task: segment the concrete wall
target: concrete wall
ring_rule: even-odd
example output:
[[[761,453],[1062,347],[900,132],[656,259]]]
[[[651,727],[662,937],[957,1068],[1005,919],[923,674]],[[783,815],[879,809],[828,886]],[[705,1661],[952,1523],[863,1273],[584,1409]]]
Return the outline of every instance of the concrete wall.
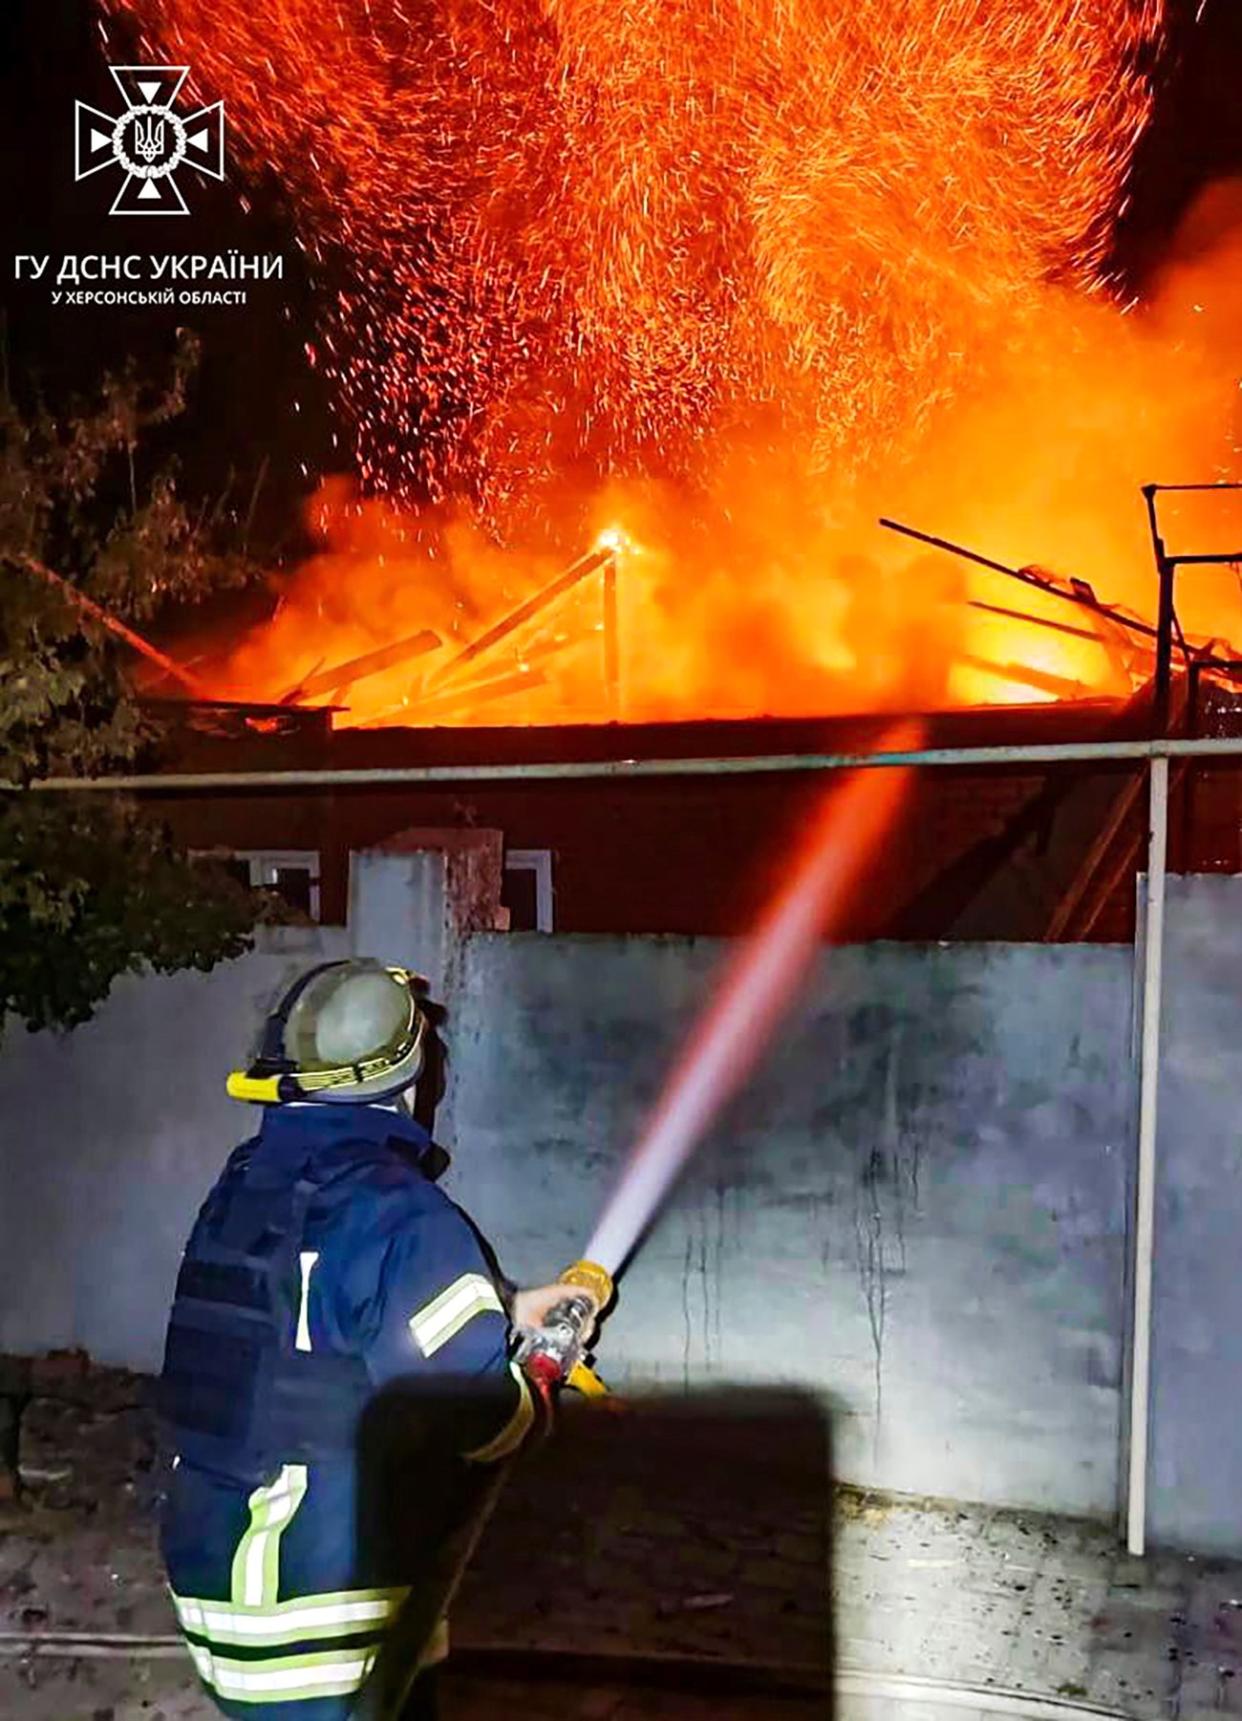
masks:
[[[837,1471],[855,1482],[1103,1515],[1115,1510],[1123,1362],[1126,1166],[1131,1130],[1130,953],[1110,948],[865,946],[825,952],[809,999],[759,1077],[722,1120],[629,1273],[601,1357],[616,1382],[641,1379],[673,1385],[774,1380],[811,1384],[832,1401]],[[460,1183],[477,1218],[500,1242],[509,1271],[527,1281],[544,1279],[581,1251],[606,1191],[708,989],[723,948],[710,941],[539,938],[474,938],[452,1037],[453,1109]]]
[[[453,950],[457,910],[454,868],[434,846],[420,849],[418,833],[406,833],[398,851],[354,856],[351,928],[310,927],[260,930],[255,952],[211,972],[123,978],[90,1024],[68,1035],[32,1034],[10,1022],[0,1044],[0,1351],[31,1353],[77,1344],[105,1363],[155,1370],[161,1361],[164,1325],[182,1247],[199,1205],[232,1147],[258,1125],[257,1115],[225,1096],[224,1076],[244,1058],[270,1005],[305,967],[352,953],[418,965],[440,978]]]
[[[231,1148],[257,1121],[224,1094],[224,1077],[240,1063],[269,1003],[302,967],[346,952],[348,940],[341,930],[312,928],[265,934],[263,950],[204,974],[123,978],[92,1023],[67,1035],[35,1034],[9,1023],[0,1050],[0,1351],[31,1353],[78,1344],[103,1363],[155,1369],[162,1354],[163,1326],[182,1248],[197,1208]]]
[[[1107,1514],[1115,1507],[1121,1358],[1125,1173],[1131,1088],[1129,953],[1112,948],[876,947],[826,952],[809,998],[762,1073],[722,1121],[629,1275],[602,1356],[612,1378],[665,1385],[808,1382],[834,1407],[837,1468],[847,1478],[901,1489]],[[225,1098],[222,1084],[268,1000],[294,968],[357,943],[354,935],[308,929],[212,974],[124,980],[94,1023],[64,1039],[9,1030],[0,1049],[0,1351],[82,1344],[103,1362],[156,1367],[179,1251],[197,1206],[230,1147],[255,1121]],[[458,949],[449,1043],[452,1085],[443,1133],[457,1155],[449,1186],[491,1233],[510,1271],[527,1281],[547,1278],[580,1252],[618,1165],[708,990],[724,946],[703,941],[481,935]],[[381,866],[373,876],[401,913],[436,892]],[[405,923],[392,929],[399,955],[418,953]],[[360,915],[369,952],[377,928]]]
[[[1168,879],[1158,1141],[1149,1520],[1153,1540],[1236,1555],[1242,1544],[1242,1238],[1242,876]]]

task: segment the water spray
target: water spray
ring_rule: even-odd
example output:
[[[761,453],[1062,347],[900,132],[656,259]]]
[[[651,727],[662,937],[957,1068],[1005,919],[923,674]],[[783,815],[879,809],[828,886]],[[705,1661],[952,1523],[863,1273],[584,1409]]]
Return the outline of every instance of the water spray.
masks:
[[[790,879],[753,934],[726,968],[715,998],[690,1039],[626,1164],[584,1253],[615,1277],[623,1268],[700,1138],[723,1106],[753,1070],[795,996],[824,937],[838,925],[862,871],[890,827],[912,775],[908,769],[861,770],[826,795]],[[920,743],[922,726],[911,721],[891,725],[877,743],[881,753],[913,751]]]
[[[592,1398],[607,1392],[589,1365],[588,1348],[595,1323],[612,1301],[615,1282],[705,1130],[756,1064],[811,965],[823,936],[835,928],[864,868],[892,823],[911,776],[909,768],[862,769],[825,797],[788,884],[723,975],[718,992],[676,1066],[607,1203],[584,1257],[560,1275],[567,1295],[549,1311],[539,1329],[520,1329],[513,1359],[546,1404],[566,1385]],[[456,1559],[444,1580],[418,1595],[412,1641],[424,1639],[447,1609],[521,1448],[494,1467],[460,1536]],[[877,742],[878,753],[914,751],[921,741],[921,724],[906,722],[893,725]]]
[[[517,1357],[527,1374],[545,1391],[565,1383],[596,1397],[604,1388],[584,1361],[586,1340],[597,1314],[612,1300],[614,1284],[707,1128],[755,1067],[803,982],[822,940],[838,926],[865,867],[892,823],[913,773],[908,769],[861,770],[825,796],[789,881],[723,975],[715,998],[689,1040],[619,1178],[582,1259],[561,1276],[568,1287],[580,1287],[591,1295],[570,1295],[550,1312],[543,1329],[522,1334]],[[890,727],[877,742],[880,753],[912,752],[920,743],[922,726],[910,720]]]

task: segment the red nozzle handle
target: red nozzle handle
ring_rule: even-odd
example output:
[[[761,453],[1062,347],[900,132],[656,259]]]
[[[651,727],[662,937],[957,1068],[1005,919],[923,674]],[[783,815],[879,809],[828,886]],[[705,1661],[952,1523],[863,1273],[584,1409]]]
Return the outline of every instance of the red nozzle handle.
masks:
[[[547,1391],[562,1383],[562,1369],[553,1355],[542,1351],[536,1351],[527,1358],[524,1365],[525,1371],[534,1384]]]

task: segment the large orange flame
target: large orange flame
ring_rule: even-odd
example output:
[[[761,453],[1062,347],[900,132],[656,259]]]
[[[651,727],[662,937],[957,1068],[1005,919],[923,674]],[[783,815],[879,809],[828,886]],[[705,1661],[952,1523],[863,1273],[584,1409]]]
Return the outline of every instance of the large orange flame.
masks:
[[[1184,258],[1148,306],[1123,310],[1103,272],[1133,150],[1148,115],[1165,0],[625,0],[338,0],[103,0],[154,52],[189,63],[203,94],[222,95],[256,162],[274,167],[289,191],[304,246],[337,278],[314,350],[354,431],[359,493],[334,481],[313,504],[324,548],[291,585],[275,623],[236,654],[221,688],[269,696],[430,627],[440,649],[342,685],[354,719],[517,720],[817,711],[1124,690],[1130,671],[1100,644],[964,607],[970,594],[1005,607],[1017,589],[880,541],[875,513],[901,514],[1014,563],[1037,561],[1089,578],[1103,595],[1150,610],[1150,565],[1136,485],[1151,478],[1220,475],[1232,457],[1232,357],[1219,349],[1234,246],[1227,199],[1200,216]],[[450,657],[613,526],[628,538],[616,568],[620,693],[605,672],[603,572],[503,639],[474,668],[490,696],[454,705]],[[1217,589],[1202,630],[1227,633]]]

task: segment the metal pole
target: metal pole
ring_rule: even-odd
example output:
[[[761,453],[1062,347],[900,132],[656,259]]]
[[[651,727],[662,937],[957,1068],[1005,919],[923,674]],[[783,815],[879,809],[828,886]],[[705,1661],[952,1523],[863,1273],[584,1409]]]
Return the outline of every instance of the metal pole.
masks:
[[[1156,757],[1151,761],[1148,869],[1144,924],[1144,962],[1142,982],[1142,1023],[1135,1234],[1135,1254],[1130,1395],[1127,1544],[1130,1554],[1141,1557],[1145,1553],[1150,1406],[1150,1378],[1155,1198],[1156,1136],[1162,990],[1163,932],[1167,852],[1168,758]]]
[[[1159,588],[1156,655],[1153,703],[1153,728],[1156,735],[1168,734],[1171,690],[1171,671],[1174,624],[1174,567],[1168,557],[1161,553],[1158,558]]]
[[[1076,605],[1133,633],[1152,639],[1157,637],[1157,629],[1138,619],[1123,614],[1095,597],[1086,585],[1081,589],[1067,589],[1053,579],[1025,568],[1018,569],[957,544],[885,517],[880,517],[878,525],[1029,585],[1046,594]]]
[[[928,768],[1042,764],[1113,763],[1160,758],[1242,756],[1242,737],[1207,737],[1194,739],[1006,745],[912,750],[886,753],[793,754],[517,762],[474,764],[199,772],[155,772],[93,777],[50,777],[24,785],[0,778],[0,793],[170,792],[312,788],[383,787],[474,782],[572,781],[707,776],[733,776],[900,767]]]
[[[1159,527],[1156,505],[1158,485],[1148,484],[1142,487],[1148,518],[1149,528],[1159,581],[1156,635],[1156,655],[1153,700],[1153,735],[1168,734],[1174,618],[1174,589],[1175,567],[1168,555]]]
[[[1188,765],[1182,776],[1180,788],[1181,804],[1180,836],[1174,869],[1184,873],[1193,871],[1195,772],[1193,765]],[[1185,725],[1188,737],[1197,738],[1200,732],[1199,716],[1202,685],[1203,665],[1193,657],[1188,660],[1187,675]]]
[[[1097,644],[1102,643],[1098,630],[1077,627],[1020,611],[974,599],[966,599],[966,606],[981,611],[1010,619],[1016,619],[1038,627],[1085,640]]]

